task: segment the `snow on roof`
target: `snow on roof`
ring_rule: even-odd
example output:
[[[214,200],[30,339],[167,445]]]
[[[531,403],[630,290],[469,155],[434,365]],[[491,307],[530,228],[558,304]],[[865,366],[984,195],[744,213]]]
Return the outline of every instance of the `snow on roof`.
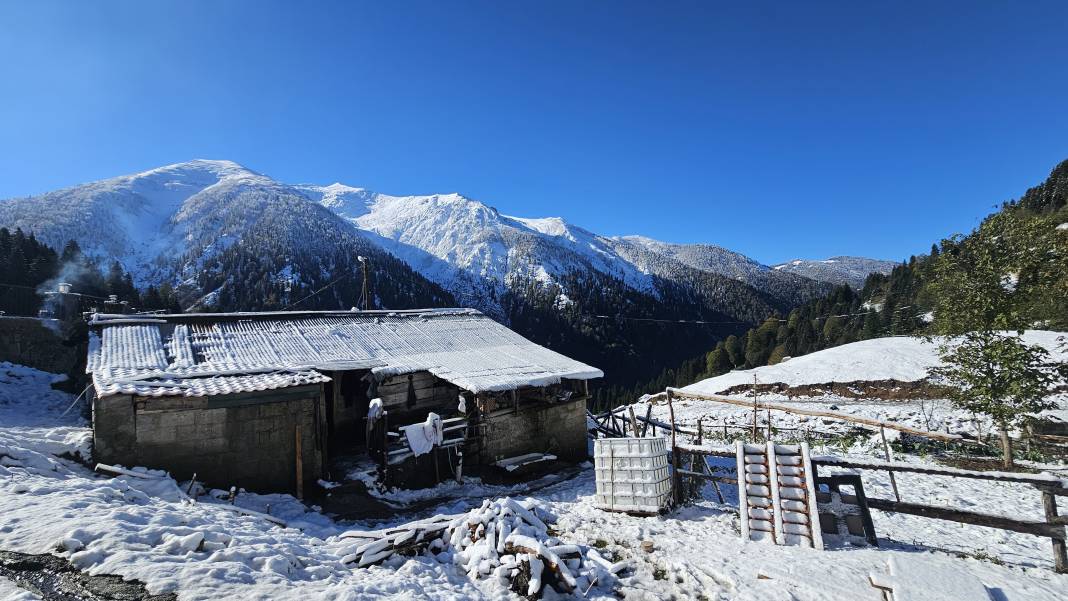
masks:
[[[316,370],[369,369],[382,376],[427,371],[471,392],[508,390],[524,386],[542,386],[559,382],[562,378],[587,379],[604,376],[601,371],[531,342],[474,309],[437,309],[416,311],[300,312],[156,315],[148,316],[94,315],[87,370],[92,375],[98,395],[118,394],[202,396],[278,388],[329,381]]]
[[[683,390],[707,394],[717,394],[739,385],[753,384],[754,374],[760,384],[780,383],[792,386],[841,382],[891,380],[906,381],[918,381],[926,378],[932,368],[942,365],[937,351],[941,340],[929,342],[919,337],[897,336],[865,340],[830,348],[791,359],[775,365],[734,371],[686,386]],[[1059,350],[1059,339],[1065,333],[1030,329],[1024,333],[1024,343],[1041,345],[1049,351],[1054,359],[1063,360],[1067,354]]]

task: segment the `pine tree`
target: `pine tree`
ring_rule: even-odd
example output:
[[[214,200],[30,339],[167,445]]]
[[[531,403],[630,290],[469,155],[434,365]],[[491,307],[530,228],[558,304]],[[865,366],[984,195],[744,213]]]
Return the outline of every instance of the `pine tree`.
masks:
[[[714,377],[730,371],[733,367],[723,342],[719,342],[713,351],[707,354],[706,359],[706,367],[705,372],[708,377]]]

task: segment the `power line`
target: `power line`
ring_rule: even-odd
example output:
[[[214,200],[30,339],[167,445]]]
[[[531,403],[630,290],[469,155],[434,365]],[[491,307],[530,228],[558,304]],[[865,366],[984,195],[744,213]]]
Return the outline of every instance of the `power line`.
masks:
[[[283,310],[287,310],[292,307],[296,306],[304,301],[317,295],[341,281],[351,276],[353,274],[345,274],[329,283],[321,288],[302,298],[284,307]]]
[[[647,322],[671,323],[680,324],[703,324],[714,325],[737,324],[751,324],[752,322],[739,320],[719,321],[692,320],[678,319],[639,318],[635,317],[614,316],[603,315],[586,315],[589,317],[605,319]]]
[[[711,325],[725,325],[736,324],[753,325],[760,326],[758,322],[739,320],[713,321],[705,320],[670,319],[656,318],[649,318],[603,315],[598,314],[592,314],[585,317],[623,321],[648,322],[678,324]],[[861,312],[842,314],[827,316],[821,316],[810,318],[814,321],[828,319],[834,317],[842,318],[856,316],[881,313],[877,310]],[[907,308],[911,308],[913,305],[907,305],[893,310],[895,313]],[[783,323],[788,323],[788,319],[778,318],[774,320]],[[911,316],[914,317],[922,317],[922,313]]]

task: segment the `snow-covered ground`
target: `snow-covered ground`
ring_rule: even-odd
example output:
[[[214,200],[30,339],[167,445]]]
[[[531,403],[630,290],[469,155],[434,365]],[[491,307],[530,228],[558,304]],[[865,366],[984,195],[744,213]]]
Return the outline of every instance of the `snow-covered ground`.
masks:
[[[455,562],[458,553],[390,559],[380,566],[359,569],[340,562],[353,546],[341,533],[400,524],[402,519],[386,524],[337,524],[286,495],[239,495],[237,503],[286,520],[288,528],[226,510],[209,494],[192,504],[183,502],[177,484],[168,478],[108,477],[60,455],[86,453],[90,433],[76,411],[60,417],[74,397],[49,389],[56,376],[0,362],[0,549],[32,553],[57,553],[91,573],[112,573],[146,582],[150,592],[176,591],[181,599],[243,598],[248,599],[518,599],[497,578],[471,576]],[[557,516],[551,531],[561,544],[577,544],[586,555],[593,549],[610,561],[628,563],[613,583],[609,578],[590,589],[588,598],[806,600],[881,599],[867,579],[870,572],[886,573],[888,558],[920,563],[946,583],[963,577],[980,581],[996,600],[1058,600],[1068,588],[1068,577],[1051,572],[1049,540],[906,516],[875,515],[882,549],[842,548],[823,551],[742,543],[733,507],[734,491],[726,486],[727,506],[707,500],[664,516],[636,517],[594,509],[592,469],[575,478],[537,491],[526,504],[537,507],[538,516]],[[908,500],[967,504],[977,511],[1038,517],[1038,495],[1026,487],[906,474],[897,479]],[[438,513],[461,513],[479,505],[482,499],[452,499]],[[888,482],[864,476],[871,496],[888,497]],[[0,598],[20,594],[9,582],[0,580]],[[640,550],[642,540],[654,543],[652,553]],[[981,558],[997,557],[1003,566]]]

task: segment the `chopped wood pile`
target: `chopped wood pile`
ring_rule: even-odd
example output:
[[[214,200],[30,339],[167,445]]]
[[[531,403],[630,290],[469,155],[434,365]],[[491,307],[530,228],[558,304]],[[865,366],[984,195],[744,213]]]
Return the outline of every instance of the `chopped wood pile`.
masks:
[[[434,554],[440,561],[457,565],[473,579],[495,578],[515,592],[530,598],[539,598],[547,585],[559,592],[583,595],[595,586],[611,587],[617,574],[627,567],[626,562],[612,563],[593,549],[565,543],[551,534],[546,522],[553,522],[551,515],[531,499],[519,501],[506,497],[495,500],[485,500],[480,508],[458,516],[440,516],[377,532],[353,531],[340,536],[358,541],[342,559],[342,563],[365,567],[382,562],[395,555]]]

